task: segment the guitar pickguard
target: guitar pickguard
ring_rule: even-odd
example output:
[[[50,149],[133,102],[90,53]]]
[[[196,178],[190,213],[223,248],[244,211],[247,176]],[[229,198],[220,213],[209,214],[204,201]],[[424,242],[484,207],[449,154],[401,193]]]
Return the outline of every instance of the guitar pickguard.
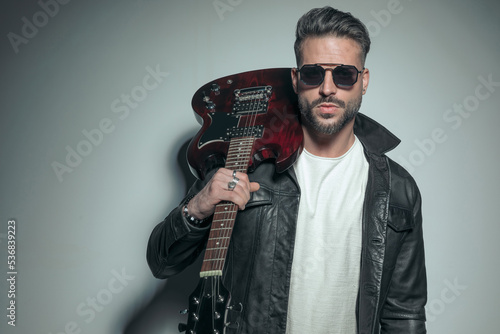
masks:
[[[263,125],[246,126],[239,126],[240,114],[219,112],[213,112],[208,114],[211,121],[209,128],[202,134],[198,143],[199,148],[203,147],[204,145],[220,141],[224,142],[228,142],[231,138],[247,136],[252,136],[257,138],[261,138],[263,133],[264,127]]]

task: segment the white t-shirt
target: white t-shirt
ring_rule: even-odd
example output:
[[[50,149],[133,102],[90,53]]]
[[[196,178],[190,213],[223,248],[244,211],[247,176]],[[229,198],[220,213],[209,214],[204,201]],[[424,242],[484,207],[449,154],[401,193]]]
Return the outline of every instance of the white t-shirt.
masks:
[[[322,333],[356,334],[356,322],[355,309],[359,283],[362,225],[362,211],[368,176],[368,164],[364,154],[362,145],[356,137],[354,144],[345,154],[337,158],[326,158],[315,156],[305,150],[300,156],[294,166],[301,192],[292,270],[287,323],[287,334]]]

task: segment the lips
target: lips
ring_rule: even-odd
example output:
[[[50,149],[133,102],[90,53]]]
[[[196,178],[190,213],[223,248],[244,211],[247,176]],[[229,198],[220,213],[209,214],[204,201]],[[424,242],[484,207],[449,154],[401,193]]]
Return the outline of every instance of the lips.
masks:
[[[339,108],[340,107],[334,104],[328,103],[323,103],[319,105],[318,106],[318,107],[321,113],[332,113],[336,112]]]

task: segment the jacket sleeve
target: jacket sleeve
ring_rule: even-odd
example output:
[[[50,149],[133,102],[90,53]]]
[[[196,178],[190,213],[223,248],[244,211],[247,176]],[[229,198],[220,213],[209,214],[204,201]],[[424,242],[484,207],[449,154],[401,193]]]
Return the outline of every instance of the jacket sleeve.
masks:
[[[397,257],[386,299],[383,307],[380,322],[382,334],[398,334],[402,333],[411,334],[419,334],[426,333],[425,318],[425,305],[427,301],[427,288],[423,238],[421,206],[421,198],[417,186],[413,183],[413,197],[414,199],[411,213],[411,217],[413,224],[413,228],[407,231]]]
[[[204,249],[210,228],[209,226],[198,228],[187,223],[182,213],[182,208],[187,198],[197,193],[202,189],[209,177],[207,176],[205,182],[198,180],[196,181],[180,205],[173,209],[168,216],[153,229],[148,242],[146,255],[148,264],[153,275],[157,278],[167,278],[180,272],[195,261],[198,256]]]

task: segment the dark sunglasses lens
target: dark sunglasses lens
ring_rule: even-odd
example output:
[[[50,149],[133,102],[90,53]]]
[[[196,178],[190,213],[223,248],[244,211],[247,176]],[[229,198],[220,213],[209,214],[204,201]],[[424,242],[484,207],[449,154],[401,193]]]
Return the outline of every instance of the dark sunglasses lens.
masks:
[[[338,85],[343,86],[352,86],[357,80],[358,71],[355,67],[342,65],[335,68],[333,71],[334,82]]]
[[[315,65],[309,66],[311,65],[304,65],[300,70],[301,80],[307,85],[318,85],[322,83],[324,76],[324,70],[322,67]]]

